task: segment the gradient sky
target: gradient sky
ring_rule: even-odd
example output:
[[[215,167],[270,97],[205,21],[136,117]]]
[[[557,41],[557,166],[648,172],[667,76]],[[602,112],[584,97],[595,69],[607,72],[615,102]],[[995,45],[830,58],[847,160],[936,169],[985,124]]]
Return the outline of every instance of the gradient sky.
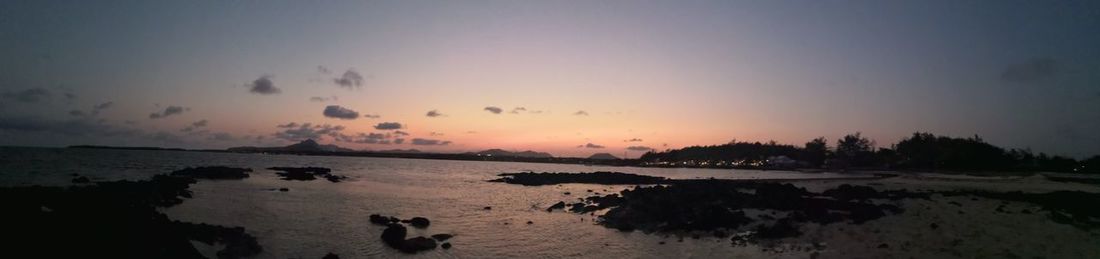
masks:
[[[662,149],[740,141],[775,141],[799,145],[821,135],[833,142],[844,134],[859,131],[886,147],[917,130],[959,137],[978,135],[999,146],[1081,157],[1100,153],[1100,33],[1100,1],[388,1],[3,1],[0,5],[0,145],[61,146],[77,144],[144,145],[196,148],[285,145],[306,137],[357,149],[415,149],[452,152],[494,148],[547,151],[560,156],[585,156],[599,151],[634,157],[643,153],[626,147],[638,146]],[[325,117],[323,111],[332,104],[357,112],[357,119]],[[407,135],[375,127],[387,122],[399,122]],[[348,71],[363,77],[359,84],[338,84]],[[485,107],[499,107],[503,112],[495,115]],[[433,109],[442,116],[426,116]]]

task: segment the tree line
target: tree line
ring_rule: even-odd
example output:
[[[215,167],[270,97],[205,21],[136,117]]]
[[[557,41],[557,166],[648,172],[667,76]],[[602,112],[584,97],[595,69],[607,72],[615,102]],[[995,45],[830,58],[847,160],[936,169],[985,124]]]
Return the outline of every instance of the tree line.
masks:
[[[765,143],[732,141],[726,144],[706,146],[693,146],[680,149],[648,152],[639,158],[639,162],[720,161],[765,161],[770,158],[784,156],[799,161],[799,167],[810,168],[829,168],[833,169],[854,168],[933,171],[1003,171],[1010,172],[1033,171],[1100,173],[1100,155],[1079,161],[1073,158],[1042,153],[1035,154],[1030,149],[1005,149],[986,142],[978,136],[963,138],[934,135],[930,133],[917,132],[888,147],[876,147],[876,143],[857,132],[838,139],[834,146],[830,146],[826,138],[820,137],[809,141],[802,146],[780,144],[773,141]]]

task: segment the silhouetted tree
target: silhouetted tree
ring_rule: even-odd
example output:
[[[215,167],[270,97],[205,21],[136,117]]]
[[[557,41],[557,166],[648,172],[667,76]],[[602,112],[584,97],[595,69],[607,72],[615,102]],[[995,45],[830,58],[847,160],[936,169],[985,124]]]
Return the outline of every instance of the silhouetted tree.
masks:
[[[1087,159],[1080,162],[1080,172],[1087,173],[1100,173],[1100,154]]]
[[[803,155],[799,158],[806,162],[815,167],[819,167],[823,165],[828,155],[828,149],[827,142],[826,138],[822,137],[818,137],[806,143],[803,150]]]
[[[838,140],[835,155],[839,159],[852,166],[869,166],[873,164],[872,158],[874,142],[871,140],[861,136],[861,132],[855,132],[857,133],[847,135]]]

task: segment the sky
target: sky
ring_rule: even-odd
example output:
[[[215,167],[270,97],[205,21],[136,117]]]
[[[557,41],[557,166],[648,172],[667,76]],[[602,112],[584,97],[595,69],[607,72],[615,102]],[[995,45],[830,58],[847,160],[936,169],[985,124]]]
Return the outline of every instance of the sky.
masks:
[[[407,149],[440,152],[461,152],[494,148],[551,152],[558,156],[586,156],[600,151],[633,158],[649,151],[741,141],[774,141],[798,145],[821,135],[834,142],[845,134],[860,132],[884,148],[917,131],[957,137],[979,136],[995,145],[1077,157],[1100,154],[1100,6],[1098,1],[423,1],[0,1],[0,145],[55,147],[80,144],[201,148],[285,145],[309,138],[350,148],[372,150]]]

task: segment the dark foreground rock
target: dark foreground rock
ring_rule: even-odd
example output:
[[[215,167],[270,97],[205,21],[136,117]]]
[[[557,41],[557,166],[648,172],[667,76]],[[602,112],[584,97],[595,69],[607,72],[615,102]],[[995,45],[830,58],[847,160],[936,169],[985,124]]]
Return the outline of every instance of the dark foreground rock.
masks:
[[[284,180],[310,181],[315,180],[319,177],[335,183],[345,180],[348,177],[331,174],[331,169],[320,167],[270,167],[269,170],[281,171],[275,174],[280,176]]]
[[[601,184],[613,185],[614,184],[655,184],[662,183],[666,178],[614,172],[573,173],[551,173],[545,172],[541,173],[527,172],[521,173],[505,173],[499,174],[502,178],[491,180],[489,182],[501,182],[528,186],[551,185],[565,183],[578,183]]]
[[[390,224],[396,223],[400,221],[398,218],[390,216],[384,216],[377,214],[373,214],[369,216],[369,218],[370,222],[377,225],[387,226]]]
[[[191,223],[171,220],[157,209],[183,203],[182,198],[192,197],[188,187],[196,181],[192,178],[158,175],[147,181],[130,181],[102,182],[91,185],[64,188],[56,187],[10,187],[0,188],[0,205],[5,206],[0,214],[0,234],[5,236],[5,255],[31,255],[35,258],[204,258],[192,245],[191,241],[221,245],[225,248],[217,252],[218,258],[238,258],[256,255],[262,250],[255,238],[245,232],[243,228]]]
[[[249,178],[248,172],[252,172],[252,169],[246,168],[238,168],[222,166],[208,166],[206,167],[190,167],[172,172],[171,175],[176,176],[189,177],[199,179],[203,179],[224,180]]]
[[[389,246],[405,253],[415,253],[421,251],[430,250],[436,248],[437,245],[435,240],[431,238],[421,237],[417,237],[409,239],[405,238],[407,234],[407,228],[399,224],[393,223],[395,224],[389,224],[382,234],[381,238],[385,244]]]
[[[999,200],[1029,203],[1040,206],[1054,222],[1071,225],[1078,228],[1087,230],[1100,229],[1100,205],[1100,193],[1092,193],[1076,191],[1058,191],[1046,193],[1002,192],[974,191],[953,191],[942,193],[946,196],[974,196]],[[1002,206],[997,209],[1003,210]]]

